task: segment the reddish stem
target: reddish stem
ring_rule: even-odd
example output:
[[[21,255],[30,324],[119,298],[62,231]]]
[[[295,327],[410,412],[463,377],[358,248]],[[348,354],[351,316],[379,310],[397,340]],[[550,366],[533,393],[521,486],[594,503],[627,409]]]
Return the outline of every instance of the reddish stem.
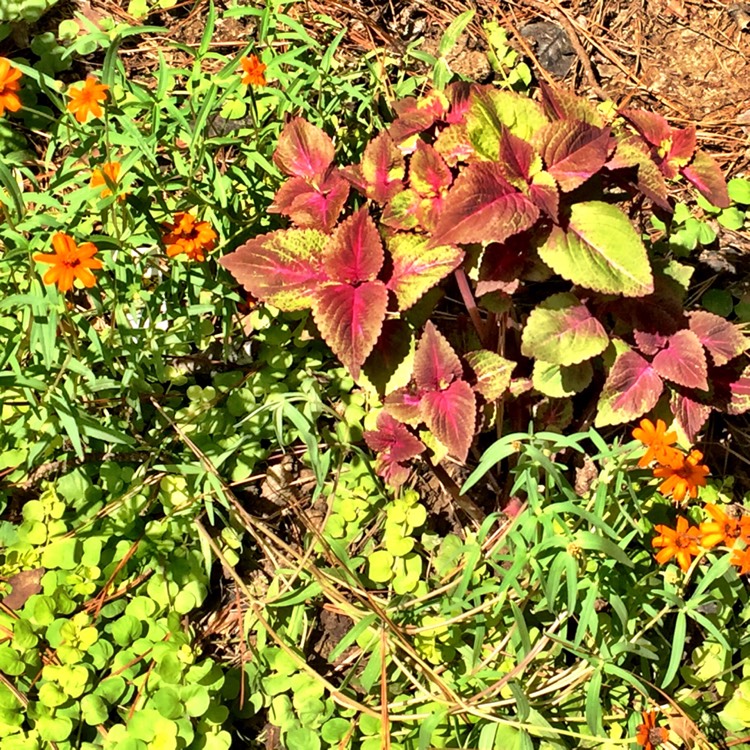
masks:
[[[462,299],[467,309],[469,315],[483,345],[485,341],[486,335],[485,326],[478,309],[469,283],[467,277],[463,268],[459,267],[454,273]]]

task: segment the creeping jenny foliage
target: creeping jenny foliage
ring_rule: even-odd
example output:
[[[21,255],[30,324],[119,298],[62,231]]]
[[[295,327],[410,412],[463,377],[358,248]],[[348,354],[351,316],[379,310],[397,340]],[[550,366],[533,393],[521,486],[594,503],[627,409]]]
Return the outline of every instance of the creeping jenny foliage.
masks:
[[[182,17],[169,2],[132,1],[128,13],[166,26],[141,26],[79,14],[52,33],[28,29],[30,43],[10,59],[21,74],[21,110],[0,117],[0,331],[0,511],[0,750],[228,750],[235,747],[357,750],[449,748],[548,750],[634,747],[644,711],[654,711],[672,746],[738,746],[750,729],[750,600],[745,579],[722,546],[700,550],[687,572],[653,561],[654,526],[672,525],[675,511],[617,433],[597,429],[632,422],[653,409],[673,416],[685,445],[698,439],[711,412],[739,414],[750,409],[744,328],[750,309],[741,291],[691,286],[693,251],[749,226],[750,181],[725,179],[690,127],[675,128],[655,113],[595,105],[562,89],[531,88],[532,75],[498,22],[485,24],[495,84],[454,80],[450,54],[475,14],[468,10],[447,29],[433,57],[411,43],[398,57],[380,48],[354,57],[336,20],[290,1],[199,7],[204,30],[196,44],[167,41]],[[95,283],[63,290],[44,282],[53,239],[62,233],[91,261]],[[743,515],[747,500],[715,470],[700,499]],[[90,73],[101,90],[102,116],[69,112],[70,92]],[[46,7],[0,0],[0,21],[34,20]],[[228,57],[216,30],[231,21],[253,41]],[[187,226],[206,230],[201,252],[167,257],[166,246],[190,249]],[[256,83],[243,85],[240,57],[255,54]],[[672,200],[673,181],[697,191],[693,199]],[[700,525],[700,507],[680,511]]]

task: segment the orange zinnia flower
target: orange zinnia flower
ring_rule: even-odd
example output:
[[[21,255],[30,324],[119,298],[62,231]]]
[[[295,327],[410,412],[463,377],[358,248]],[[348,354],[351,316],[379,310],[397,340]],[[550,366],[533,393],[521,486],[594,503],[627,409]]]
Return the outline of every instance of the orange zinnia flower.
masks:
[[[8,59],[0,57],[0,116],[3,115],[6,109],[12,112],[15,112],[22,108],[21,102],[17,92],[20,90],[20,85],[21,71],[16,69]]]
[[[71,99],[67,106],[67,110],[74,114],[79,123],[84,123],[90,114],[99,119],[103,114],[103,110],[100,105],[106,98],[106,93],[109,88],[106,84],[99,84],[96,78],[88,76],[83,84],[78,86],[71,86],[68,90],[68,95]]]
[[[664,525],[656,525],[655,530],[661,535],[652,539],[652,546],[655,548],[659,547],[663,548],[656,555],[656,561],[663,565],[674,557],[684,573],[689,569],[692,557],[698,555],[700,551],[698,544],[700,533],[698,528],[691,526],[686,518],[680,516],[677,521],[676,529],[671,529]]]
[[[732,548],[737,540],[747,534],[750,530],[750,517],[740,520],[729,517],[721,508],[709,503],[705,507],[705,511],[714,520],[709,522],[702,522],[699,526],[701,534],[701,543],[703,547],[710,549],[722,543],[728,547]]]
[[[637,727],[637,733],[636,742],[647,750],[652,750],[667,741],[668,737],[668,732],[665,728],[656,726],[656,711],[644,711],[642,714],[643,723]]]
[[[96,245],[87,241],[78,246],[73,238],[63,233],[57,233],[51,238],[55,254],[35,254],[34,259],[39,262],[46,263],[52,266],[44,275],[43,280],[45,284],[57,284],[60,292],[66,292],[72,288],[74,280],[78,279],[85,287],[93,287],[97,280],[90,269],[102,269],[101,261],[93,258],[97,251]]]
[[[669,462],[679,451],[671,446],[677,440],[676,431],[666,433],[666,423],[658,418],[655,426],[649,419],[642,419],[639,426],[632,431],[633,437],[647,447],[647,451],[638,462],[638,466],[645,467],[655,460],[661,463]]]
[[[743,550],[734,550],[733,555],[730,561],[733,565],[740,567],[739,574],[744,575],[750,573],[750,547],[748,547]]]
[[[267,67],[255,54],[240,58],[240,63],[244,71],[242,75],[242,83],[247,85],[262,86],[266,85],[265,71]]]
[[[112,192],[107,183],[107,179],[112,183],[117,183],[120,175],[121,165],[119,162],[106,162],[99,168],[94,168],[91,179],[89,184],[91,188],[104,186],[101,192],[101,197],[104,198],[111,196]],[[125,198],[125,194],[120,194],[118,199],[122,200]]]
[[[196,220],[192,214],[185,212],[177,212],[174,218],[174,223],[165,225],[167,232],[163,239],[168,257],[173,257],[185,253],[190,260],[204,261],[207,253],[214,248],[217,235],[208,222]]]
[[[704,454],[697,450],[692,450],[687,457],[677,452],[672,461],[653,469],[654,476],[666,479],[659,487],[659,491],[666,496],[671,494],[676,502],[682,502],[687,494],[692,498],[697,497],[699,487],[707,486],[705,477],[709,472],[708,467],[700,464]]]

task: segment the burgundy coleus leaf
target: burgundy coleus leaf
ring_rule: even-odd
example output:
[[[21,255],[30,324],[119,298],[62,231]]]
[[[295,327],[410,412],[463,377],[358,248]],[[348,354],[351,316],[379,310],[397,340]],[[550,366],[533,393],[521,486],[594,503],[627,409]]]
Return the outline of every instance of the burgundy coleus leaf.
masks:
[[[437,391],[445,388],[454,381],[462,378],[463,370],[460,360],[446,339],[436,328],[432,322],[428,321],[425,326],[424,331],[416,350],[413,371],[414,381],[420,391]]]
[[[607,161],[610,144],[610,128],[599,128],[581,121],[558,120],[545,125],[534,135],[534,143],[542,155],[548,171],[555,179],[565,193],[578,187],[595,174],[600,171]]]
[[[690,330],[684,329],[670,336],[667,347],[658,352],[652,362],[654,370],[663,378],[688,388],[708,389],[707,376],[708,372],[705,352],[697,335]]]
[[[220,259],[220,263],[231,272],[240,284],[255,297],[286,311],[301,310],[312,306],[317,288],[329,280],[323,265],[323,251],[330,238],[325,234],[313,229],[289,229],[274,232],[256,237],[229,254]]]
[[[682,175],[699,190],[702,195],[715,206],[722,208],[729,208],[731,204],[725,179],[717,162],[709,155],[699,150],[695,155],[691,163],[680,170]]]
[[[465,122],[465,116],[470,104],[470,97],[473,86],[470,82],[457,81],[452,83],[446,88],[444,93],[449,103],[449,111],[443,116],[444,121],[450,125],[455,124],[459,124]]]
[[[643,110],[631,109],[620,110],[620,115],[630,122],[633,126],[648,143],[657,148],[663,148],[670,138],[672,133],[672,129],[667,120],[663,117],[655,113]]]
[[[364,193],[366,197],[379,203],[385,203],[398,193],[404,189],[403,180],[405,173],[405,164],[403,155],[387,132],[383,132],[371,141],[366,148],[360,165],[342,170],[345,177],[351,181],[357,189]]]
[[[670,408],[677,422],[684,432],[691,443],[695,443],[698,434],[706,422],[713,408],[712,406],[700,402],[683,393],[675,392],[670,400]]]
[[[722,366],[742,353],[748,348],[748,341],[740,328],[721,317],[712,313],[704,311],[697,311],[689,314],[689,326],[710,354],[715,365]]]
[[[515,135],[503,124],[501,128],[499,158],[498,162],[506,179],[512,184],[520,188],[531,181],[532,171],[537,172],[541,169],[541,158],[530,143]]]
[[[540,84],[542,105],[545,113],[550,120],[576,120],[600,127],[604,124],[603,118],[592,103],[565,89],[555,88],[541,80]]]
[[[476,397],[470,385],[465,380],[455,380],[445,389],[425,392],[420,402],[420,414],[427,427],[448,450],[451,454],[461,461],[465,461],[474,436],[476,416]]]
[[[409,177],[410,187],[415,190],[423,197],[433,197],[442,195],[452,183],[453,177],[449,168],[438,152],[430,145],[419,139],[416,145],[416,150],[411,158],[409,168]]]
[[[605,166],[607,169],[614,170],[632,168],[636,168],[636,186],[641,192],[658,205],[666,210],[670,210],[667,185],[661,170],[652,157],[650,148],[642,139],[635,135],[618,139],[615,152]]]
[[[669,341],[669,335],[658,333],[645,331],[635,330],[634,333],[635,342],[640,352],[648,356],[653,356],[662,349],[666,347]]]
[[[598,427],[631,421],[651,410],[656,404],[663,390],[663,381],[649,362],[636,352],[626,351],[618,356],[611,369],[604,384],[598,405],[598,411],[594,426]]]
[[[390,485],[396,487],[403,483],[409,474],[405,463],[419,455],[425,450],[424,444],[403,425],[383,410],[378,416],[376,430],[364,432],[363,436],[369,448],[377,452],[376,471]]]
[[[556,180],[552,175],[545,171],[540,171],[534,175],[531,182],[528,187],[528,193],[533,203],[543,211],[556,223],[559,221],[559,204],[560,196]]]
[[[662,171],[668,179],[673,179],[677,176],[679,168],[686,166],[693,158],[697,146],[696,129],[694,125],[687,128],[681,129],[672,128],[671,133],[668,151],[661,165]]]
[[[377,452],[383,453],[387,452],[391,459],[398,462],[406,461],[419,455],[426,448],[421,441],[415,436],[400,422],[395,419],[386,411],[381,411],[377,419],[377,430],[364,432],[363,436],[369,448]]]
[[[354,283],[373,280],[381,270],[384,259],[382,241],[375,225],[366,208],[363,207],[339,225],[326,249],[323,264],[330,279],[337,282]]]
[[[313,183],[324,177],[334,158],[334,146],[332,140],[324,131],[308,122],[304,118],[298,117],[288,123],[281,132],[277,146],[273,155],[273,160],[285,175],[302,178]]]
[[[516,190],[505,178],[499,165],[485,162],[470,164],[455,181],[446,198],[441,215],[430,242],[431,246],[450,244],[465,244],[477,242],[501,242],[511,236],[532,226],[539,218],[539,209],[529,198]]]
[[[476,289],[476,295],[481,296],[496,291],[506,294],[513,294],[519,286],[520,278],[528,263],[529,249],[531,245],[531,239],[528,233],[520,233],[509,238],[503,243],[490,243],[484,250],[479,271],[479,278]]]
[[[374,347],[382,328],[388,301],[388,291],[380,280],[361,282],[355,285],[345,283],[332,283],[321,287],[316,293],[313,308],[313,317],[323,338],[356,380],[359,376],[361,366]]]
[[[350,190],[349,183],[341,177],[338,170],[331,170],[316,187],[301,177],[294,177],[286,181],[277,192],[271,205],[267,210],[271,213],[278,213],[289,216],[296,225],[302,228],[318,229],[327,233],[332,231],[344,206]]]

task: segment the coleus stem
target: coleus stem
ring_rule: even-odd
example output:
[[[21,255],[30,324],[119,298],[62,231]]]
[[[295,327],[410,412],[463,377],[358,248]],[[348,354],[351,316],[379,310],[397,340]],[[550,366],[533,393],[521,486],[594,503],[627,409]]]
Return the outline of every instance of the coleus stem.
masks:
[[[454,273],[462,299],[483,346],[484,346],[487,333],[485,325],[475,301],[471,288],[464,270],[459,267],[454,272]]]

